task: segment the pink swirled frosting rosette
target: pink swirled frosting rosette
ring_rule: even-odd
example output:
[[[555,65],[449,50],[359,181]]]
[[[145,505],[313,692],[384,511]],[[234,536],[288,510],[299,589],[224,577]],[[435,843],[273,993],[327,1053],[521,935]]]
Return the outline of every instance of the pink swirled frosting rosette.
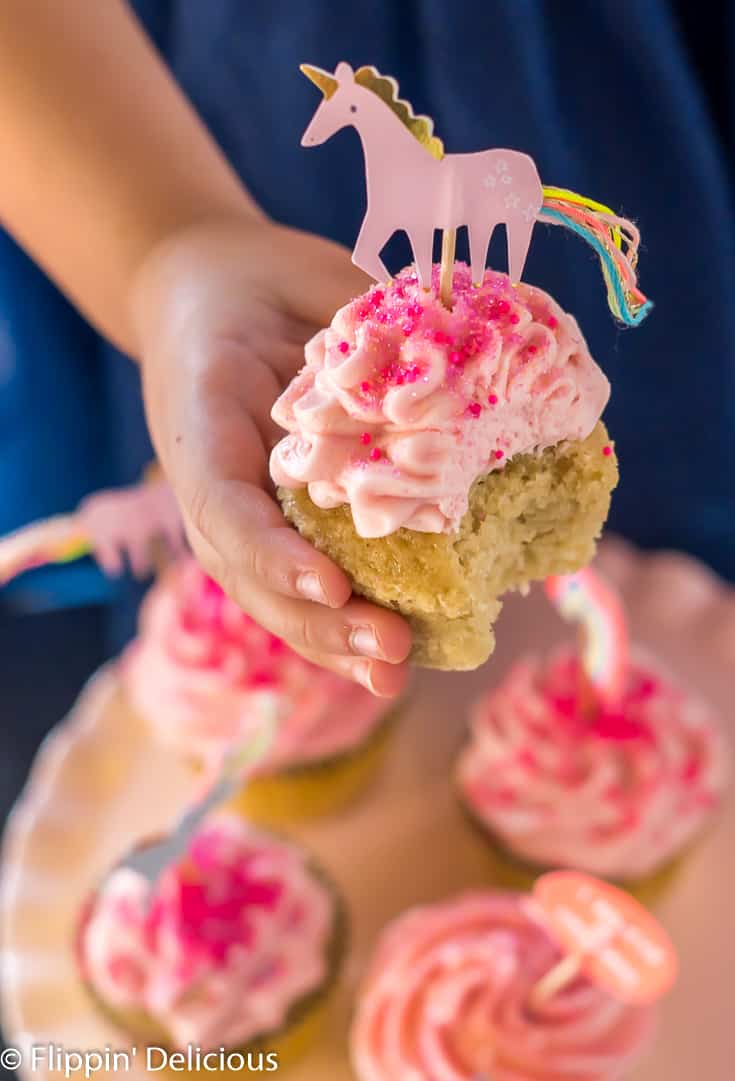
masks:
[[[142,607],[139,633],[122,661],[122,680],[131,704],[149,721],[162,741],[215,770],[233,742],[244,738],[260,720],[263,694],[275,699],[283,712],[274,746],[258,771],[267,774],[288,766],[323,760],[355,749],[373,732],[386,715],[387,704],[353,682],[311,664],[251,619],[190,559],[180,561],[151,590]]]
[[[384,932],[360,996],[351,1039],[352,1060],[359,1081],[608,1081],[621,1075],[649,1037],[653,1015],[650,1009],[622,1004],[581,977],[533,1010],[528,1004],[532,988],[560,959],[559,951],[537,918],[532,900],[523,895],[479,891],[436,905],[409,911]]]
[[[544,291],[522,283],[512,288],[508,276],[488,270],[481,287],[474,287],[465,264],[455,265],[452,312],[446,311],[437,294],[422,291],[412,270],[403,271],[391,284],[374,288],[336,312],[330,327],[316,335],[306,346],[306,365],[277,400],[271,415],[289,434],[272,450],[271,473],[276,483],[288,489],[307,486],[312,502],[322,509],[349,503],[356,533],[363,537],[382,537],[402,527],[425,532],[455,532],[468,506],[469,489],[477,478],[502,467],[517,454],[543,450],[563,440],[584,440],[593,430],[609,397],[609,383],[591,357],[576,321]]]
[[[295,1004],[322,986],[330,975],[329,950],[335,927],[335,903],[327,884],[315,876],[299,848],[259,832],[236,819],[221,815],[204,826],[193,840],[186,860],[164,872],[149,903],[150,884],[137,872],[124,868],[113,870],[91,901],[78,934],[77,953],[83,977],[98,999],[122,1020],[143,1014],[165,1032],[172,1047],[185,1047],[188,1043],[205,1048],[237,1048],[258,1035],[281,1029]]]
[[[530,658],[516,664],[502,682],[475,702],[471,716],[471,739],[458,760],[457,777],[462,797],[475,818],[513,854],[535,866],[570,867],[622,881],[634,881],[666,865],[697,836],[719,806],[729,776],[729,756],[717,720],[703,701],[677,684],[659,664],[635,652],[627,670],[623,698],[616,708],[600,708],[589,718],[580,711],[577,654],[565,648],[545,663]]]

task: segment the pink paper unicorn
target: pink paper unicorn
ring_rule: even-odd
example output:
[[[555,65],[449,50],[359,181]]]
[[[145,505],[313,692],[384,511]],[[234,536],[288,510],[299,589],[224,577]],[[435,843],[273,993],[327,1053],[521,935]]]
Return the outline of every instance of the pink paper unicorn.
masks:
[[[353,262],[375,279],[385,280],[391,277],[379,255],[382,248],[396,230],[404,229],[409,237],[420,282],[425,287],[430,287],[434,229],[454,230],[463,225],[468,227],[473,281],[479,283],[483,277],[488,247],[495,227],[502,222],[506,227],[510,278],[514,283],[521,279],[535,223],[545,197],[534,161],[522,152],[498,149],[465,154],[444,154],[443,144],[433,133],[433,122],[427,117],[414,115],[411,105],[398,98],[398,86],[394,79],[382,76],[372,67],[360,67],[356,73],[347,63],[339,63],[333,75],[304,64],[301,69],[322,91],[324,96],[302,138],[302,146],[318,146],[347,124],[355,127],[361,139],[365,155],[368,207],[353,254]]]

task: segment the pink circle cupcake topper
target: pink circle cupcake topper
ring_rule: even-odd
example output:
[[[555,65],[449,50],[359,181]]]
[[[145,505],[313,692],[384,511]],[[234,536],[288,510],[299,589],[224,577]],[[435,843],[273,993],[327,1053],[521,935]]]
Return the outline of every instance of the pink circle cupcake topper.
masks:
[[[410,104],[399,97],[398,82],[367,65],[355,70],[342,61],[332,74],[305,63],[300,70],[322,91],[323,99],[302,137],[302,146],[318,146],[347,125],[355,127],[361,139],[365,156],[368,208],[353,253],[353,262],[379,282],[391,278],[379,252],[395,231],[403,229],[409,237],[421,286],[430,289],[434,229],[444,230],[443,281],[451,297],[451,272],[454,259],[454,236],[459,225],[468,227],[473,282],[482,281],[488,247],[496,225],[506,226],[509,273],[514,284],[521,280],[536,220],[566,226],[588,241],[598,253],[607,288],[609,305],[617,319],[631,326],[641,322],[652,305],[638,289],[635,270],[639,237],[636,227],[602,204],[562,188],[543,187],[534,161],[526,154],[512,149],[490,149],[472,153],[446,154],[429,117],[415,114]]]

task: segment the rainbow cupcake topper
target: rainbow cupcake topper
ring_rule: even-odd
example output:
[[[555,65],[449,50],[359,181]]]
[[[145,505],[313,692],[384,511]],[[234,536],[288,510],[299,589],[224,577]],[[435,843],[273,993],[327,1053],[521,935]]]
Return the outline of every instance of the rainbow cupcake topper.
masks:
[[[565,619],[577,622],[582,629],[581,661],[584,672],[598,700],[607,705],[615,705],[622,695],[628,662],[628,634],[622,605],[617,593],[590,569],[586,568],[573,574],[548,577],[545,582],[546,594]]]
[[[620,322],[634,327],[645,318],[652,305],[637,287],[636,268],[639,235],[635,226],[601,203],[562,188],[543,186],[532,158],[510,149],[491,149],[469,154],[446,154],[429,117],[416,115],[410,104],[399,97],[398,82],[367,65],[355,70],[343,61],[332,74],[310,65],[302,65],[301,71],[320,89],[324,97],[302,137],[302,146],[318,146],[346,125],[357,128],[365,153],[368,208],[353,252],[353,261],[377,281],[390,278],[379,252],[397,228],[403,227],[409,237],[420,282],[427,289],[431,284],[434,229],[443,230],[441,297],[451,302],[451,280],[457,228],[467,225],[474,282],[482,281],[489,242],[498,223],[506,226],[510,279],[515,283],[521,279],[536,221],[567,227],[588,242],[599,256],[610,308]]]

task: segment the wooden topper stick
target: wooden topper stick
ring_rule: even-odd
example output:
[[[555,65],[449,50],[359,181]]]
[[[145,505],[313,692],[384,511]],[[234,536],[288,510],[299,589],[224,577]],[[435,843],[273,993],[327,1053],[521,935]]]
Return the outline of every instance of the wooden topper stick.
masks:
[[[529,1005],[532,1010],[536,1010],[552,997],[571,983],[579,974],[582,968],[583,958],[580,953],[566,955],[544,975],[533,987],[529,996]]]
[[[443,230],[442,237],[441,265],[440,274],[440,298],[442,303],[448,310],[452,310],[452,290],[456,243],[456,229]]]

